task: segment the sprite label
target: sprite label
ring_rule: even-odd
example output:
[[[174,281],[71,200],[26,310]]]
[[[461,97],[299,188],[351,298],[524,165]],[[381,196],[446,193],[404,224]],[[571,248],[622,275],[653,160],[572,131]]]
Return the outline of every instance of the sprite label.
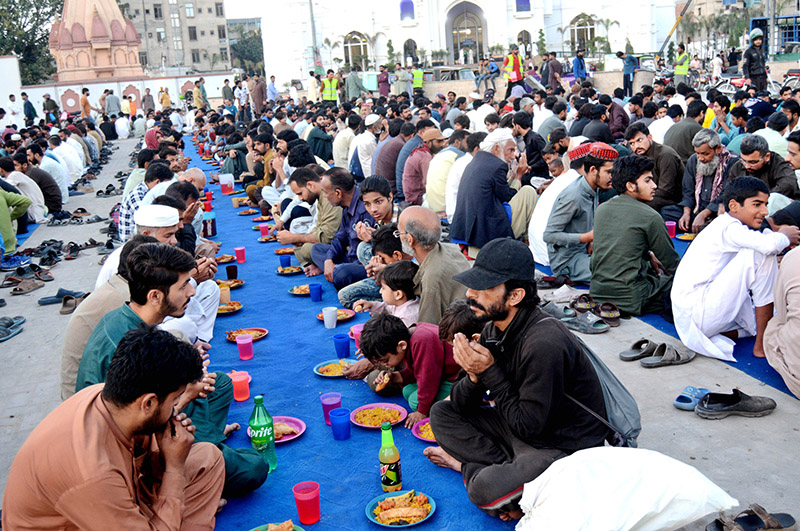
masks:
[[[381,484],[385,492],[389,492],[402,489],[401,466],[399,460],[393,463],[381,463],[380,468]]]

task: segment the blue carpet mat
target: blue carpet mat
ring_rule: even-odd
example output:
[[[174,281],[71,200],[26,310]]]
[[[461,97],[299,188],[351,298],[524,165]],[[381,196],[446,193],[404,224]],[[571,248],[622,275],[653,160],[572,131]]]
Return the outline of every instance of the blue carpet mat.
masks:
[[[232,291],[232,300],[243,302],[243,310],[217,319],[211,352],[211,370],[247,370],[252,377],[250,400],[231,404],[228,422],[239,422],[243,427],[226,441],[233,447],[249,447],[246,428],[253,406],[252,397],[262,392],[269,414],[296,417],[306,422],[307,431],[296,440],[277,445],[278,466],[260,489],[244,498],[231,500],[217,519],[217,530],[248,530],[267,523],[276,523],[291,519],[300,526],[291,488],[301,481],[312,480],[320,483],[321,521],[304,529],[378,529],[365,517],[365,507],[370,500],[380,494],[378,453],[381,443],[380,432],[352,426],[350,440],[334,442],[330,428],[323,421],[319,395],[331,391],[342,393],[342,406],[351,410],[368,403],[387,401],[409,407],[402,398],[384,399],[372,393],[364,382],[318,377],[311,370],[316,364],[336,357],[332,338],[334,334],[348,332],[351,325],[366,322],[368,315],[360,314],[330,331],[315,316],[326,306],[339,306],[334,287],[320,276],[313,280],[323,284],[323,300],[317,303],[287,293],[292,286],[309,282],[304,275],[282,277],[275,274],[280,259],[274,252],[279,243],[258,243],[259,234],[249,216],[238,216],[232,206],[230,197],[222,195],[218,186],[210,185],[217,222],[218,241],[222,242],[221,253],[234,254],[234,247],[246,246],[246,263],[238,264],[240,278],[246,281],[243,287]],[[415,438],[410,430],[398,425],[392,431],[401,456],[404,489],[416,489],[432,497],[437,503],[437,512],[417,529],[512,529],[514,524],[486,516],[469,501],[460,474],[433,465],[421,454],[427,444]],[[270,330],[267,338],[254,343],[254,359],[240,361],[236,346],[225,339],[225,331],[244,327],[262,327]],[[196,156],[190,137],[184,137],[192,164],[207,171],[219,171]],[[217,278],[226,278],[222,265]]]
[[[35,223],[29,223],[27,227],[27,232],[23,234],[17,234],[17,246],[18,250],[21,250],[25,241],[30,237],[39,226],[39,224]]]

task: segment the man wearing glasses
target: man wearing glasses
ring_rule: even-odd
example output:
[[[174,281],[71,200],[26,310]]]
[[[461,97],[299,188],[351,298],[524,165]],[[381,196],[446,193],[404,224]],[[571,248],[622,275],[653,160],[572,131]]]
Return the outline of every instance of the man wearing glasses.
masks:
[[[776,153],[770,150],[766,139],[757,135],[747,135],[742,141],[740,146],[741,154],[740,160],[731,167],[730,178],[734,179],[741,176],[752,176],[762,180],[770,189],[770,205],[782,199],[775,194],[786,196],[782,204],[786,204],[790,200],[799,199],[797,179],[791,165]]]

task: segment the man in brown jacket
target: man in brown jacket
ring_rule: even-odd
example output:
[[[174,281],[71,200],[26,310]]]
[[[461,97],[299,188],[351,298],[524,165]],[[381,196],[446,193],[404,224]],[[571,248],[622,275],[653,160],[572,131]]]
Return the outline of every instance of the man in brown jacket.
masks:
[[[254,74],[254,83],[250,95],[256,114],[253,119],[258,119],[260,117],[265,105],[266,95],[266,86],[263,82],[258,74]]]

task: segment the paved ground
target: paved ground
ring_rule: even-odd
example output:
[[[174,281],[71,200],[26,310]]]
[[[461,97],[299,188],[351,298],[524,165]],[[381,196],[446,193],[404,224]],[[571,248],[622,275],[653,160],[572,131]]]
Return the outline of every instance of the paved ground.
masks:
[[[800,518],[800,484],[798,480],[800,437],[800,402],[721,362],[701,357],[687,365],[648,370],[635,363],[623,363],[616,355],[642,336],[658,341],[677,341],[639,320],[633,319],[605,334],[583,338],[600,355],[636,397],[642,414],[644,430],[639,440],[641,447],[656,450],[694,466],[746,506],[754,501],[774,511],[792,512]],[[62,340],[69,318],[58,314],[59,305],[38,307],[37,299],[55,293],[58,287],[76,290],[91,290],[100,267],[95,249],[81,253],[77,260],[60,262],[53,270],[55,281],[28,295],[11,297],[7,290],[0,290],[0,296],[8,300],[8,306],[0,310],[0,315],[24,315],[28,320],[23,333],[0,345],[0,356],[6,371],[6,383],[0,390],[0,488],[4,489],[8,471],[14,456],[28,434],[45,415],[60,403],[58,386]],[[778,402],[778,409],[768,417],[752,419],[734,417],[719,421],[706,421],[689,412],[679,411],[672,406],[672,401],[687,384],[727,392],[736,386],[749,394],[770,396]],[[49,238],[82,243],[92,237],[99,241],[101,224],[87,226],[39,227],[24,246],[34,246]],[[130,140],[116,143],[119,147],[95,184],[95,190],[117,182],[112,176],[120,170],[128,170],[129,154],[135,142]],[[70,198],[69,210],[82,206],[91,212],[106,216],[118,198],[102,198],[87,195]],[[698,523],[691,529],[703,529]]]

